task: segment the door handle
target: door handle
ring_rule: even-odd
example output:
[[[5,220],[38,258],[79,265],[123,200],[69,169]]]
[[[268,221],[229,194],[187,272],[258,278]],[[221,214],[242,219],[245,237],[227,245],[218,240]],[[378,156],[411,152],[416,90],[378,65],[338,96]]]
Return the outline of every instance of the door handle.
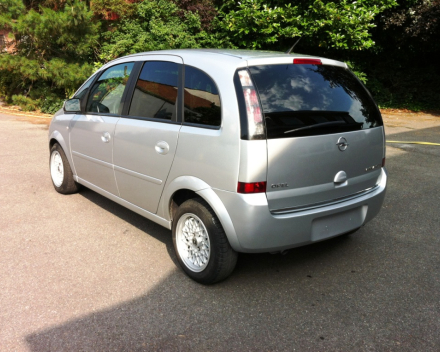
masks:
[[[158,141],[155,147],[156,152],[163,155],[167,154],[169,151],[169,144],[164,141]]]
[[[101,137],[102,142],[107,143],[110,141],[111,137],[110,133],[108,132],[104,132]]]

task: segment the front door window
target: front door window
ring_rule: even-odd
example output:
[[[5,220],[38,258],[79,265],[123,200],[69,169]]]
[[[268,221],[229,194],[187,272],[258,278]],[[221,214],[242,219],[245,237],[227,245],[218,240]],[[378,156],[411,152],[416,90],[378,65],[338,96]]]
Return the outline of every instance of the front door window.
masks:
[[[87,105],[86,112],[116,114],[120,115],[122,107],[121,100],[123,94],[130,74],[135,63],[126,63],[112,66],[104,72],[94,84],[91,91]]]

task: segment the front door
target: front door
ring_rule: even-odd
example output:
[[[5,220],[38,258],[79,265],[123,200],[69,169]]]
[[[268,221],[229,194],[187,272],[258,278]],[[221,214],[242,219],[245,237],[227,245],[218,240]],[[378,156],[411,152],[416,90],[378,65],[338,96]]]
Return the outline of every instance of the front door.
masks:
[[[86,106],[86,114],[76,114],[70,125],[70,141],[73,160],[76,172],[79,178],[100,188],[118,196],[118,192],[113,169],[112,152],[115,127],[118,121],[121,110],[121,100],[130,74],[133,67],[133,63],[123,63],[111,67],[105,70],[91,88]]]

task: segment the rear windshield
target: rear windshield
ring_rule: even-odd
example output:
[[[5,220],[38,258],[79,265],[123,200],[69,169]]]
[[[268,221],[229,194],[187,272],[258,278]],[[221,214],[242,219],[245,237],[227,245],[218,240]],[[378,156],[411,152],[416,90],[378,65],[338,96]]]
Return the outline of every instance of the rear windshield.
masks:
[[[269,65],[248,67],[257,88],[264,113],[268,138],[284,138],[345,132],[371,128],[383,125],[379,110],[364,86],[350,71],[342,67],[323,65],[311,65],[284,64],[280,65]]]

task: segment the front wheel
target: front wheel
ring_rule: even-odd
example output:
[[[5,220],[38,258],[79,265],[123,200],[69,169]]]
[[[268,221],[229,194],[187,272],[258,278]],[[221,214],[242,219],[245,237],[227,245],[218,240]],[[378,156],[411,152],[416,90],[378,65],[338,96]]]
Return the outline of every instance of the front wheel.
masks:
[[[237,253],[231,247],[224,231],[217,217],[213,211],[205,201],[199,198],[188,200],[181,204],[176,213],[173,223],[172,234],[173,232],[173,242],[179,264],[188,276],[199,283],[206,284],[211,284],[222,280],[229,276],[235,267],[237,260]]]
[[[74,181],[72,172],[66,156],[63,150],[59,144],[55,143],[51,148],[50,153],[50,157],[49,162],[51,179],[53,184],[56,191],[63,194],[69,194],[77,192],[79,188],[79,184]]]

